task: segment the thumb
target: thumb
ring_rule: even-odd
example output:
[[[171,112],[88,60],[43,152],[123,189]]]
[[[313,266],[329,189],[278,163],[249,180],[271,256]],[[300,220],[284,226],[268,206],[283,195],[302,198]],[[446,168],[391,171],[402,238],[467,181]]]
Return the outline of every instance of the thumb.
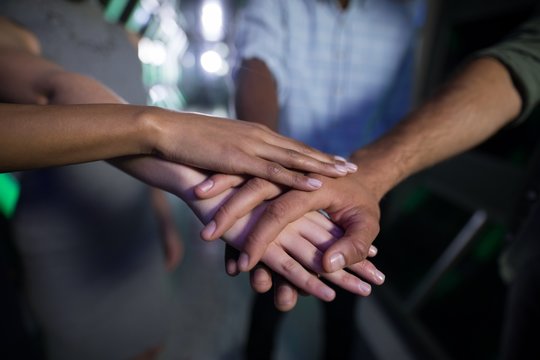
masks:
[[[371,245],[375,238],[378,234],[380,229],[379,223],[377,218],[360,212],[356,212],[348,217],[345,221],[338,221],[345,231],[344,235],[327,249],[323,256],[323,269],[328,272],[333,272],[366,259],[369,253]]]

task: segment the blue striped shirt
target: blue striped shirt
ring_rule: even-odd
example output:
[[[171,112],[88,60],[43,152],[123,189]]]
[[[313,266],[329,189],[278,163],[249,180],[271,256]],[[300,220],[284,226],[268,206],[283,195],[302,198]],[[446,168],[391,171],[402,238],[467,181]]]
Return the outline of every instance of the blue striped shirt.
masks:
[[[280,110],[279,129],[280,133],[299,140],[324,151],[345,156],[384,133],[400,119],[410,106],[411,94],[413,45],[422,19],[423,0],[351,0],[346,10],[341,9],[336,0],[250,0],[240,14],[236,38],[237,65],[244,59],[257,58],[265,62],[276,80]]]

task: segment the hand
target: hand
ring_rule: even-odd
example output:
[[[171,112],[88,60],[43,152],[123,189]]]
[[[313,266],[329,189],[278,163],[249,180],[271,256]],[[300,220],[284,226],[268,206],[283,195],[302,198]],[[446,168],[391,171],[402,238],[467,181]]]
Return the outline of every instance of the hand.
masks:
[[[264,293],[270,290],[274,285],[274,306],[281,311],[290,311],[296,304],[299,292],[298,288],[279,275],[274,273],[264,263],[258,263],[250,272],[250,284],[253,290],[259,293]],[[227,245],[225,251],[225,261],[227,273],[231,276],[235,276],[239,274],[237,262],[239,251]],[[363,278],[375,284],[380,285],[385,281],[385,275],[375,268],[369,266],[369,262],[365,260],[361,262],[370,276],[366,276]],[[371,246],[369,250],[368,257],[375,257],[377,253],[376,247]]]
[[[280,135],[261,125],[237,120],[232,120],[191,113],[178,113],[173,111],[152,108],[148,118],[156,121],[160,130],[157,143],[153,147],[153,152],[170,161],[226,174],[246,174],[262,178],[300,190],[311,191],[321,187],[321,180],[302,173],[309,172],[335,177],[343,176],[355,170],[355,165],[344,163],[343,159],[324,154],[299,142]]]
[[[287,224],[314,210],[324,209],[335,223],[345,230],[345,235],[328,248],[323,257],[323,267],[326,272],[332,272],[365,259],[372,243],[379,231],[380,210],[378,204],[379,200],[370,189],[362,181],[361,175],[355,174],[342,178],[336,179],[324,178],[325,186],[315,193],[308,193],[292,190],[272,200],[246,240],[243,252],[239,258],[238,266],[241,271],[249,271],[259,260],[269,241],[272,241]],[[248,181],[216,214],[213,221],[202,232],[204,238],[209,239],[219,238],[228,227],[262,201],[279,195],[281,190],[274,185],[260,179],[253,179]],[[212,196],[224,187],[221,182],[205,193],[196,188],[197,195]],[[213,178],[216,183],[221,178]]]
[[[289,225],[278,237],[275,242],[283,246],[286,252],[290,253],[306,267],[307,262],[300,260],[311,251],[307,245],[300,243],[307,240],[317,248],[316,252],[308,257],[318,260],[308,265],[311,271],[315,271],[321,277],[349,291],[362,296],[368,296],[372,290],[369,283],[380,285],[384,282],[384,276],[370,261],[366,260],[351,266],[348,271],[340,270],[334,273],[325,273],[320,264],[320,257],[323,251],[329,247],[342,234],[341,230],[334,225],[324,216],[317,212],[311,212]],[[266,253],[261,261],[250,273],[250,282],[253,289],[258,292],[267,292],[272,286],[272,277],[275,277],[275,306],[282,311],[287,311],[295,307],[298,291],[306,293],[305,288],[300,288],[295,284],[288,281],[291,277],[295,277],[302,271],[294,265],[290,267],[292,271],[288,273],[271,271],[267,265],[271,265],[272,261],[265,261]],[[234,276],[238,273],[235,256],[238,252],[230,246],[226,246],[226,270],[229,275]],[[370,250],[370,256],[374,256],[377,252],[373,246]],[[273,268],[283,266],[284,264],[271,267]],[[293,232],[289,231],[291,225]]]
[[[368,295],[370,290],[369,285],[354,275],[343,270],[332,274],[326,274],[321,267],[320,258],[323,250],[335,241],[336,227],[321,214],[315,213],[304,217],[286,227],[269,246],[267,252],[262,256],[262,261],[274,271],[286,278],[298,288],[323,300],[328,301],[332,300],[335,295],[334,291],[320,280],[315,274],[320,274],[332,282],[350,291],[360,295]],[[229,190],[214,198],[205,200],[198,199],[194,193],[194,186],[206,179],[206,175],[196,170],[184,166],[150,157],[136,158],[123,159],[119,163],[123,170],[129,173],[136,173],[140,179],[152,185],[169,191],[181,197],[194,211],[203,222],[207,223],[221,206],[235,191]],[[262,205],[238,221],[223,237],[226,243],[238,249],[242,249],[246,236],[264,209]],[[376,270],[372,263],[367,262],[363,265],[351,268],[355,273],[376,284],[378,280],[375,276]]]

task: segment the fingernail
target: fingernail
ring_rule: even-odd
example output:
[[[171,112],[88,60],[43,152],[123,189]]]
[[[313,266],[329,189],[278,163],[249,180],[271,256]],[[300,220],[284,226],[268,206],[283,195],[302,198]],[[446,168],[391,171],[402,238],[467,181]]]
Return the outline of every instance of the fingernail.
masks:
[[[335,291],[330,288],[327,288],[327,287],[323,289],[322,293],[324,300],[328,301],[332,301],[335,297]]]
[[[210,239],[214,233],[216,229],[216,222],[213,220],[212,220],[205,226],[201,232],[202,237],[205,239]]]
[[[375,246],[371,245],[369,249],[368,255],[369,257],[373,257],[377,255],[378,251],[378,250]]]
[[[345,165],[349,172],[356,172],[358,170],[358,166],[356,164],[349,162],[347,162],[346,165]]]
[[[369,295],[371,293],[371,289],[372,289],[370,285],[364,282],[362,282],[359,284],[359,288],[360,292],[366,295]]]
[[[322,181],[319,180],[314,178],[309,178],[308,180],[308,184],[311,188],[318,189],[322,186]]]
[[[236,263],[235,261],[231,259],[232,260],[228,260],[226,266],[226,270],[228,274],[228,275],[233,276],[237,274],[237,268]]]
[[[383,283],[385,279],[385,275],[381,272],[379,270],[375,270],[373,274],[374,274],[375,277],[379,280],[381,284]]]
[[[277,298],[279,305],[283,306],[287,306],[293,303],[294,301],[294,295],[292,289],[288,287],[284,286],[278,288],[278,293],[279,291]]]
[[[243,253],[239,256],[238,263],[239,270],[244,272],[248,271],[249,262],[249,258],[248,254],[244,253]]]
[[[343,157],[337,155],[333,157],[335,158],[334,159],[345,162],[347,162],[347,160]]]
[[[348,169],[345,165],[335,164],[335,169],[336,167],[337,171],[343,174],[344,174],[348,173]]]
[[[342,253],[335,253],[337,254],[333,254],[330,258],[330,264],[331,272],[333,272],[342,269],[345,265],[345,259]]]
[[[210,179],[205,180],[205,181],[198,185],[198,187],[202,192],[206,192],[210,190],[214,185],[214,181]]]

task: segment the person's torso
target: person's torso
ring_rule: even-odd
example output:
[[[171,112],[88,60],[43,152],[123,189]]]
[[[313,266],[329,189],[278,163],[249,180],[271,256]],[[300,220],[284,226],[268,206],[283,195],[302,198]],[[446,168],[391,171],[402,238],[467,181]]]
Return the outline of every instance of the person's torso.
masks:
[[[287,84],[285,100],[281,105],[280,122],[280,132],[323,150],[346,156],[352,151],[369,142],[390,128],[409,107],[411,87],[412,57],[412,48],[418,25],[418,9],[422,4],[418,2],[386,1],[352,1],[344,12],[338,6],[337,1],[302,1],[284,1],[284,24],[289,35],[286,40],[287,58]]]

